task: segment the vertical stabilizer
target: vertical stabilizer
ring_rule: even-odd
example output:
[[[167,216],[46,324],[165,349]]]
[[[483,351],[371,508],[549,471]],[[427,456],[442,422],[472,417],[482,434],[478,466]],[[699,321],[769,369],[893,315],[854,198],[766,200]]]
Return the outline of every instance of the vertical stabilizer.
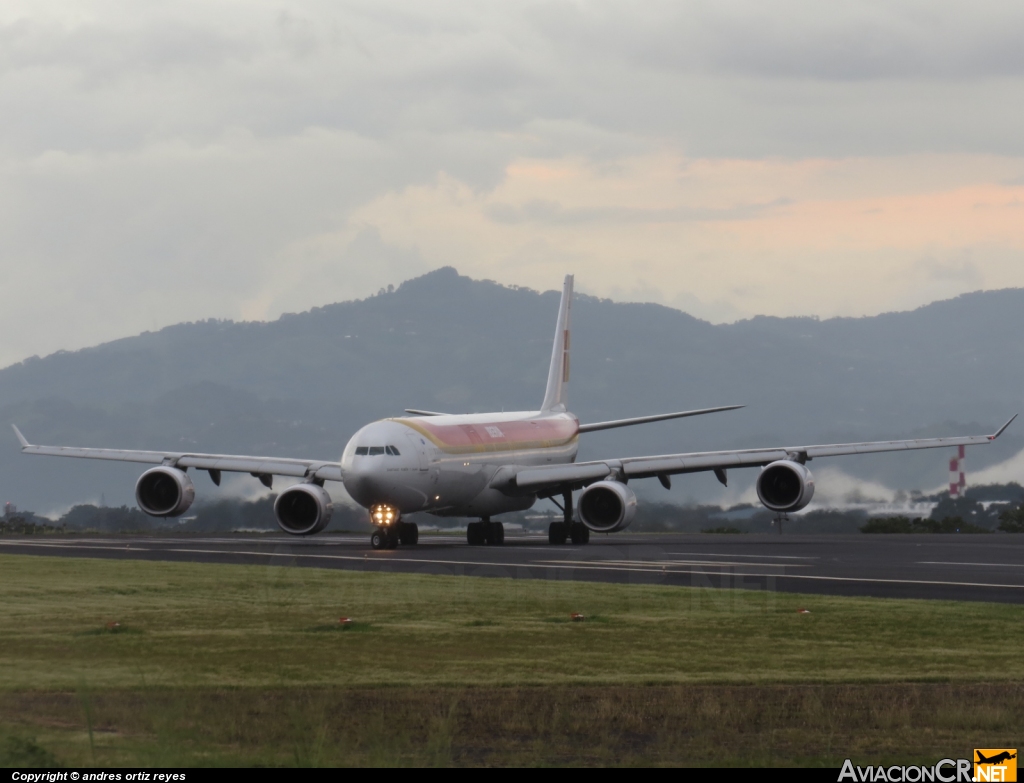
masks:
[[[555,335],[544,400],[540,411],[566,411],[567,392],[570,370],[570,315],[573,290],[573,275],[565,275],[563,290],[559,308]]]

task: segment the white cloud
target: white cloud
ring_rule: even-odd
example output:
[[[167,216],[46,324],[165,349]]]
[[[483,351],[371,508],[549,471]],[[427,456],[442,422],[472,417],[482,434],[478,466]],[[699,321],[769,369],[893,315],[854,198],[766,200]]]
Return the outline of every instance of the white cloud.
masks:
[[[1007,215],[1021,203],[1024,106],[1024,11],[1019,3],[883,2],[839,6],[793,0],[769,6],[749,0],[722,3],[510,2],[368,0],[224,3],[183,0],[143,4],[120,0],[12,0],[0,6],[0,275],[4,292],[0,364],[194,318],[265,317],[368,293],[439,264],[502,281],[549,288],[572,266],[584,291],[632,298],[648,291],[714,321],[759,312],[856,314],[912,305],[977,286],[1024,285],[1019,240]],[[517,175],[530,164],[585,172],[573,189]],[[894,231],[908,207],[912,231]],[[886,220],[854,219],[878,209]]]
[[[974,485],[1015,482],[1019,484],[1024,483],[1024,449],[1012,457],[1002,462],[976,472],[970,471],[969,461],[967,465],[968,471],[967,478],[970,485]]]

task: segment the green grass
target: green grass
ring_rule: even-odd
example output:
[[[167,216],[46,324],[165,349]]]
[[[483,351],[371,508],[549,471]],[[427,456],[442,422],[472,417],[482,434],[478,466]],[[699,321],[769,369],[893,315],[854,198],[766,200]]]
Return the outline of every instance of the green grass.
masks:
[[[318,569],[4,556],[0,558],[0,766],[20,753],[72,763],[267,763],[713,763],[724,755],[736,763],[814,763],[854,750],[895,754],[909,742],[918,754],[956,742],[1017,738],[1024,699],[1024,606],[804,596],[780,593],[574,582],[359,573]],[[572,611],[586,615],[584,622],[570,622]]]
[[[145,689],[63,692],[13,692],[0,694],[0,766],[90,765],[127,766],[509,765],[567,764],[821,765],[838,767],[847,756],[862,764],[933,764],[942,757],[968,757],[973,747],[1019,747],[1024,688],[928,683],[875,685],[669,686],[570,686],[506,688],[403,688]]]
[[[464,686],[468,685],[831,682],[934,680],[986,681],[1024,678],[1024,607],[992,604],[887,600],[562,581],[518,580],[360,573],[318,569],[7,556],[0,558],[0,689],[69,689],[85,681],[93,688],[137,686]],[[340,616],[353,618],[355,627],[340,631]],[[587,621],[569,622],[571,612],[582,612]]]

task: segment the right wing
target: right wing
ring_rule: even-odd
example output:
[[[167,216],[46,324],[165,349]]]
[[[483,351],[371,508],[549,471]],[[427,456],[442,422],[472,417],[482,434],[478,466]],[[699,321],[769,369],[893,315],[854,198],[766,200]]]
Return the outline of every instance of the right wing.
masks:
[[[249,473],[258,477],[278,475],[336,481],[342,481],[340,463],[326,461],[235,455],[209,454],[187,452],[124,450],[32,445],[16,426],[11,425],[21,444],[23,453],[39,455],[82,458],[172,466],[182,468],[191,467],[212,472],[211,476],[220,471]]]
[[[965,445],[983,445],[995,441],[1016,417],[1015,415],[993,434],[989,435],[870,442],[676,454],[627,458],[519,469],[515,471],[503,469],[496,474],[491,486],[499,489],[528,491],[540,494],[562,491],[567,488],[577,488],[604,479],[627,480],[633,478],[646,478],[705,471],[723,471],[729,468],[763,467],[774,461],[787,459],[803,463],[813,458],[873,453],[926,449]]]

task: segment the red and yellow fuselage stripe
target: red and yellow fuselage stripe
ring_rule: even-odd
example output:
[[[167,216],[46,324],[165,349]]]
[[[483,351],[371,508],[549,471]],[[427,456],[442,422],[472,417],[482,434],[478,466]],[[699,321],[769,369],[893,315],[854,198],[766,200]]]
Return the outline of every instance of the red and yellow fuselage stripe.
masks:
[[[453,454],[522,451],[563,447],[578,439],[578,421],[573,417],[559,417],[485,422],[440,424],[425,417],[390,419],[411,428],[446,453]]]

